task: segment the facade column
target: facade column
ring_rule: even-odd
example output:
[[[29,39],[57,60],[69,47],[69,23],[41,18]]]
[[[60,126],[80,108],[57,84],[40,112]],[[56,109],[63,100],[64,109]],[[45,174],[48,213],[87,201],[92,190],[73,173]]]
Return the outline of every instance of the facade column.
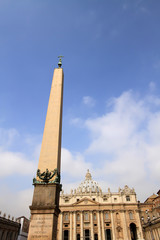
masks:
[[[158,240],[157,233],[156,229],[151,230],[153,231],[153,234],[156,240],[157,238]]]
[[[1,238],[6,240],[7,238],[6,239],[7,235],[7,230],[5,230],[3,234],[3,238]],[[18,235],[16,231],[16,238],[14,239],[17,239]]]
[[[125,214],[126,210],[122,210],[121,212],[122,214],[123,228],[124,239],[130,239],[128,233],[128,228],[126,220],[126,218]]]
[[[159,232],[158,234],[158,229],[156,229],[157,233],[158,239],[160,239]]]
[[[101,230],[100,217],[100,213],[101,212],[97,211],[98,221],[98,239],[101,239]]]
[[[91,210],[90,214],[91,224],[91,240],[94,240],[94,236],[93,225],[93,212]]]
[[[60,216],[60,222],[59,235],[59,240],[62,240],[63,236],[63,212],[61,212],[59,218]]]
[[[102,240],[105,240],[105,235],[104,222],[104,214],[102,210],[101,212],[101,216],[102,230]]]
[[[116,240],[115,229],[115,225],[114,222],[115,224],[113,214],[113,210],[111,210],[111,218],[112,232],[113,240]]]
[[[136,218],[138,221],[137,220],[138,225],[137,228],[138,226],[139,232],[136,234],[138,235],[138,239],[144,239],[143,236],[142,225],[141,224],[140,217],[139,210],[136,210]]]
[[[72,236],[73,234],[72,229],[73,231],[72,218],[72,212],[70,212],[70,240],[74,239],[73,238]]]
[[[74,222],[73,220],[74,227],[73,240],[76,240],[76,212],[74,212]]]
[[[3,233],[2,229],[0,229],[0,239],[2,239],[2,235]]]
[[[80,216],[81,223],[80,226],[81,231],[80,236],[82,240],[84,236],[82,235],[84,234],[83,231],[83,211],[81,211]]]
[[[160,237],[160,229],[157,229],[159,237]]]

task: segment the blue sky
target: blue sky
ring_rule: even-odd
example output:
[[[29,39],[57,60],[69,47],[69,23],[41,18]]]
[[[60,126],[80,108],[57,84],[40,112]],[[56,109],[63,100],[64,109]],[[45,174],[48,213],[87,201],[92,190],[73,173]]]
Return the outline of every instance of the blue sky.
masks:
[[[160,1],[138,0],[111,0],[60,1],[46,0],[22,1],[0,0],[0,121],[0,164],[2,168],[0,175],[1,180],[0,187],[4,193],[0,201],[1,210],[16,215],[29,215],[28,207],[32,197],[32,179],[36,171],[43,131],[53,73],[58,61],[57,56],[63,54],[64,84],[63,125],[62,144],[62,183],[66,191],[80,182],[84,177],[86,171],[89,167],[93,176],[99,183],[105,191],[109,187],[115,191],[126,184],[134,188],[137,192],[137,198],[143,201],[150,195],[157,192],[159,187],[160,129],[159,125],[160,117],[160,93],[159,89],[160,69],[160,34],[159,29],[160,17],[159,13]],[[74,166],[74,170],[70,166]]]

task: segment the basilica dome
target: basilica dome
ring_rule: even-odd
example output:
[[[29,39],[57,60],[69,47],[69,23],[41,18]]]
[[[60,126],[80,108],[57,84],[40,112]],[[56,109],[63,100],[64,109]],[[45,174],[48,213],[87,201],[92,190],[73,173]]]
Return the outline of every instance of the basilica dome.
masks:
[[[90,172],[89,171],[88,169],[85,177],[85,180],[82,182],[81,183],[77,189],[76,192],[79,193],[77,192],[82,193],[90,193],[101,192],[101,189],[96,181],[93,180]]]

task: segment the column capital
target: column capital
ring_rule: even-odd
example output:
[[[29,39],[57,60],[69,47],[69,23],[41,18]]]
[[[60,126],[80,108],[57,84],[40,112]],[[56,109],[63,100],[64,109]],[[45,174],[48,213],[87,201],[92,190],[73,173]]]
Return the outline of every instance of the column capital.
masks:
[[[118,211],[120,212],[124,212],[124,213],[128,210],[122,209]]]
[[[112,213],[116,212],[116,210],[113,210],[113,209],[109,211]]]
[[[140,210],[138,209],[133,210],[131,210],[137,212],[135,213],[140,213]]]

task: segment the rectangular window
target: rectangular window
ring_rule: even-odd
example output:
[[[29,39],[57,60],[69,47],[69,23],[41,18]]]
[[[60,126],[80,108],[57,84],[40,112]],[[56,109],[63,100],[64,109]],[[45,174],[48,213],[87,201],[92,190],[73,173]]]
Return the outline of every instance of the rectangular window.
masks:
[[[68,214],[65,214],[65,221],[68,221]]]
[[[109,217],[108,213],[105,213],[105,219],[108,219]]]
[[[90,233],[88,229],[86,229],[85,232],[85,238],[83,239],[87,240],[90,240]]]
[[[77,221],[80,221],[80,215],[78,213],[77,217]]]
[[[131,212],[130,211],[129,216],[130,220],[134,219],[133,218],[133,213]]]
[[[88,221],[89,219],[88,213],[85,213],[84,217],[85,221]]]
[[[77,234],[77,240],[80,240],[80,234]]]
[[[130,196],[126,196],[126,201],[130,201]]]
[[[106,236],[107,240],[111,240],[111,230],[110,229],[106,229]]]
[[[68,230],[64,230],[64,240],[69,240],[69,231]]]

